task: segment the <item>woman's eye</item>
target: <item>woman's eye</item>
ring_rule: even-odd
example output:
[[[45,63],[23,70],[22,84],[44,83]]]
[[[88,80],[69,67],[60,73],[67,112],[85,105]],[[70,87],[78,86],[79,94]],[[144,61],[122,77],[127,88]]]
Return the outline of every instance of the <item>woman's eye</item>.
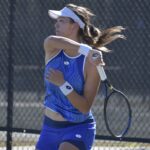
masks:
[[[64,20],[59,20],[59,22],[64,22]]]

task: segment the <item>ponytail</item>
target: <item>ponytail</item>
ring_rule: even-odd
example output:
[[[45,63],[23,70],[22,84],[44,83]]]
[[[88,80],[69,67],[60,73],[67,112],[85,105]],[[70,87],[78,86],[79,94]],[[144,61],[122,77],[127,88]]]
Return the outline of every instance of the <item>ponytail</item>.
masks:
[[[73,11],[85,24],[85,25],[84,29],[79,28],[79,33],[78,33],[81,38],[82,42],[83,42],[97,49],[107,52],[111,51],[109,50],[105,47],[105,46],[115,40],[120,38],[125,39],[125,36],[120,33],[124,30],[126,30],[121,26],[117,26],[109,28],[105,30],[101,30],[97,28],[89,22],[91,22],[91,17],[94,16],[94,15],[91,10],[85,7],[79,6],[72,4],[67,4],[66,7],[67,7]]]
[[[94,26],[95,25],[86,25],[83,31],[80,28],[80,33],[79,33],[81,36],[83,41],[93,47],[100,50],[107,52],[111,51],[106,48],[101,49],[101,47],[103,47],[115,40],[121,38],[121,39],[125,39],[125,36],[121,34],[120,33],[124,30],[126,29],[121,26],[118,26],[112,27],[102,31]]]

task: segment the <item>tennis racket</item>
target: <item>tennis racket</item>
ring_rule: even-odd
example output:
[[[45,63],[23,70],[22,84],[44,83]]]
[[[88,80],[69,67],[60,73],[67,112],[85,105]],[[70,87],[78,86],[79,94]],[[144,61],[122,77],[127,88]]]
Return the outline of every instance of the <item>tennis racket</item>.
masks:
[[[97,68],[98,71],[102,81],[104,83],[105,91],[104,111],[104,118],[106,126],[107,129],[112,136],[118,138],[122,139],[128,131],[131,125],[132,112],[131,109],[129,101],[126,95],[120,91],[116,89],[111,85],[107,79],[107,77],[104,70],[102,66],[98,65]]]

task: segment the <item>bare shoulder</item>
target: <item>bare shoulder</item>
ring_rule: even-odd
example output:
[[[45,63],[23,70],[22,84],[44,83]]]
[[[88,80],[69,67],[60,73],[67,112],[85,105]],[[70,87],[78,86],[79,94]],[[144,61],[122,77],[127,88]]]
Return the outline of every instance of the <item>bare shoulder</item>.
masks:
[[[54,53],[52,52],[56,51],[56,45],[54,45],[53,38],[52,37],[54,36],[47,36],[49,37],[45,38],[44,43],[44,50],[45,52]]]
[[[57,55],[58,52],[59,54],[60,49],[55,49],[57,48],[53,47],[53,43],[52,45],[50,36],[48,37],[44,40],[44,44],[45,58],[45,63],[50,59],[56,55]]]
[[[58,54],[61,50],[56,49],[56,50],[52,52],[47,51],[46,53],[45,51],[45,64],[47,64],[47,62]]]

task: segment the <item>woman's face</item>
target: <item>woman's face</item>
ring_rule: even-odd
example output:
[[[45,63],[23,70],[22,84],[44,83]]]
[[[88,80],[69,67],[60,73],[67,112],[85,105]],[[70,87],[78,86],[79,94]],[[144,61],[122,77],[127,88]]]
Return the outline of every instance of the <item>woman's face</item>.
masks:
[[[69,37],[72,33],[74,23],[72,23],[70,19],[67,17],[59,17],[56,22],[55,25],[55,29],[56,35],[65,37]]]

